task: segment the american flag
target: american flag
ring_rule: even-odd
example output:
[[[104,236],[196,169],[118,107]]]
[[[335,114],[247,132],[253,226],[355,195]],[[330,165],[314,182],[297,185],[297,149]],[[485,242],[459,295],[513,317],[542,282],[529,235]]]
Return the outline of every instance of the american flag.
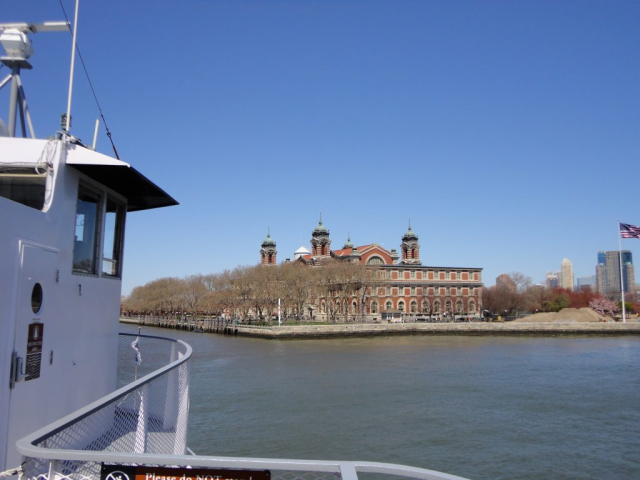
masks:
[[[640,227],[635,226],[628,224],[620,223],[620,232],[621,238],[635,238],[640,239]]]

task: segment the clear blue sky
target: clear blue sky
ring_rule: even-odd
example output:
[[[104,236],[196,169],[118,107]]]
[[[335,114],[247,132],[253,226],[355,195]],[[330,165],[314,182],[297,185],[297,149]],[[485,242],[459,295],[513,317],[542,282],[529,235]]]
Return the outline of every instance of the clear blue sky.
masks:
[[[112,1],[80,3],[79,44],[120,155],[177,199],[181,206],[132,214],[128,217],[123,292],[159,277],[211,273],[259,262],[260,245],[270,227],[281,262],[301,245],[307,246],[321,211],[335,248],[340,248],[349,234],[356,246],[376,242],[388,248],[398,248],[409,221],[420,240],[423,265],[483,267],[487,286],[502,272],[520,271],[539,283],[567,257],[573,262],[576,276],[594,275],[597,251],[618,249],[617,220],[640,226],[638,183],[640,144],[640,1],[328,1],[176,1]],[[34,35],[34,72],[24,72],[23,79],[38,136],[53,134],[65,105],[71,36],[59,32]],[[90,143],[97,113],[82,70],[77,70],[72,133]],[[63,20],[58,0],[4,3],[0,22]],[[631,249],[640,265],[640,240],[622,240],[622,249]],[[107,154],[111,149],[103,132],[97,148]],[[74,1],[62,1],[72,19]]]

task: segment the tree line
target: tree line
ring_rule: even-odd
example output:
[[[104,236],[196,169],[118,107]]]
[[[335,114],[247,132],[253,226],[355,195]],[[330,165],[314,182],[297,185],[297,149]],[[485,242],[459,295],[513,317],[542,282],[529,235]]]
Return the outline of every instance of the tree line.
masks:
[[[616,298],[609,298],[589,289],[578,291],[562,288],[550,288],[540,285],[533,285],[530,278],[518,272],[510,273],[507,280],[489,288],[484,286],[482,296],[484,309],[497,315],[514,316],[521,312],[533,313],[550,312],[557,312],[565,308],[592,308],[598,313],[605,316],[614,316],[618,314],[621,308],[621,301]],[[625,302],[626,312],[640,312],[640,307],[634,294],[629,294]]]
[[[298,263],[264,266],[244,266],[214,274],[188,276],[183,278],[167,277],[158,279],[133,289],[130,295],[123,298],[121,305],[123,314],[164,316],[171,315],[195,315],[220,316],[226,313],[245,321],[255,319],[271,322],[280,310],[282,317],[295,319],[312,318],[317,312],[319,301],[323,312],[330,321],[357,316],[364,317],[366,302],[371,292],[373,272],[362,265],[339,261],[329,260],[320,268],[311,268]]]

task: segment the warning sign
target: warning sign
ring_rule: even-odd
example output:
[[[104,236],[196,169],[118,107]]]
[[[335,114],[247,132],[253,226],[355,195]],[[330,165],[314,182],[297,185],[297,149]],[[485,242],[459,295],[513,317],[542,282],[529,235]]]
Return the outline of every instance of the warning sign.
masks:
[[[28,334],[28,340],[26,354],[25,377],[25,381],[33,380],[40,377],[42,355],[43,337],[43,323],[33,323],[29,325]]]

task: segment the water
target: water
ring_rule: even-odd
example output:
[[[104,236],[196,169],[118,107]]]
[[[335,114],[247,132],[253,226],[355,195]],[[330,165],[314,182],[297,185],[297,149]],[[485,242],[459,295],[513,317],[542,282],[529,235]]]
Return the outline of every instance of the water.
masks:
[[[405,337],[358,339],[285,341],[251,339],[145,328],[143,332],[181,338],[192,345],[194,352],[191,368],[191,408],[189,445],[197,454],[344,460],[363,460],[407,464],[446,472],[474,479],[623,479],[640,478],[640,337]]]

